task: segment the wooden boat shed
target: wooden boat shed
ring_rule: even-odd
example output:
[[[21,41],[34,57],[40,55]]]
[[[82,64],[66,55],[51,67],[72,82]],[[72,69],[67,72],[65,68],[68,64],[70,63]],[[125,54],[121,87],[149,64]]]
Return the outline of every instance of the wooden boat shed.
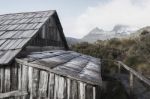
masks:
[[[102,82],[100,74],[100,61],[97,59],[90,56],[83,55],[75,52],[69,51],[63,51],[69,49],[65,38],[61,24],[56,11],[54,10],[47,11],[31,12],[24,13],[20,13],[0,15],[0,98],[29,99],[35,99],[39,98],[46,99],[100,99],[101,88]]]

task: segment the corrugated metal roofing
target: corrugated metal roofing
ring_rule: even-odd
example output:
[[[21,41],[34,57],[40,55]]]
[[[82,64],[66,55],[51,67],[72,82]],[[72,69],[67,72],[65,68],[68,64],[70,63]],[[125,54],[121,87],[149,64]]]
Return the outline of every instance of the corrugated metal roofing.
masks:
[[[27,63],[31,64],[35,66],[36,65],[34,64],[43,66],[48,67],[52,70],[58,73],[58,74],[65,75],[70,76],[68,77],[73,77],[86,82],[92,82],[96,84],[100,85],[102,84],[101,75],[100,60],[96,58],[89,56],[78,53],[77,52],[69,51],[56,50],[54,51],[36,52],[32,53],[25,58],[21,59],[23,60]]]
[[[0,64],[8,64],[21,50],[28,41],[36,34],[39,29],[45,22],[55,11],[51,10],[52,11],[42,11],[36,12],[20,13],[10,14],[0,15]]]

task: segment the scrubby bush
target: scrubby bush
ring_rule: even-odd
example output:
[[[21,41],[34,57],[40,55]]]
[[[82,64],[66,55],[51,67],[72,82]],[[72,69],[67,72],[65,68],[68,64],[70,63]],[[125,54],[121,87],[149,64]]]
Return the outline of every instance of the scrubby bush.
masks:
[[[149,74],[150,76],[150,33],[146,33],[148,32],[146,31],[145,30],[139,38],[131,39],[116,39],[116,38],[104,41],[100,41],[100,40],[94,43],[95,44],[90,44],[86,42],[74,45],[73,47],[72,45],[72,50],[89,55],[99,58],[103,59],[120,60],[124,62],[129,66],[130,66],[135,69],[146,74]]]

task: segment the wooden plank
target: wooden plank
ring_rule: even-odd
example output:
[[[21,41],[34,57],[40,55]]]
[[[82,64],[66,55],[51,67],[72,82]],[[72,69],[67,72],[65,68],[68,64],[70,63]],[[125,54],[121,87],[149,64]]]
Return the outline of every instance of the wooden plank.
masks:
[[[39,96],[45,98],[47,98],[48,94],[47,96],[48,90],[48,73],[45,71],[40,71],[40,75],[39,88]]]
[[[35,34],[36,34],[37,31],[35,30],[29,30],[25,31],[19,31],[24,33],[20,33],[20,35],[16,38],[27,38],[31,37]]]
[[[0,39],[4,39],[11,38],[14,34],[15,36],[16,31],[9,31],[5,32],[2,36],[1,34]]]
[[[15,62],[13,65],[12,63],[11,70],[11,91],[17,90],[18,88],[18,83],[19,85],[18,80],[18,67],[19,67]]]
[[[58,75],[55,75],[55,80],[54,93],[54,99],[59,99],[58,93],[59,85],[58,77],[59,79]]]
[[[0,70],[0,93],[4,92],[4,83],[5,79],[4,81],[5,73],[5,69],[1,67]]]
[[[6,50],[11,49],[11,46],[15,46],[14,45],[17,40],[11,40],[10,43],[9,43],[3,48],[0,50]]]
[[[67,91],[66,82],[65,78],[60,76],[56,76],[56,79],[54,79],[58,82],[55,82],[56,88],[55,86],[56,90],[55,88],[54,98],[57,99],[66,99],[67,97]]]
[[[65,72],[65,74],[61,72],[53,70],[54,69],[51,69],[48,67],[41,65],[29,63],[26,61],[20,59],[16,59],[17,63],[24,64],[24,65],[36,68],[47,71],[53,73],[58,74],[56,75],[61,75],[69,78],[73,80],[80,81],[84,82],[89,84],[102,86],[101,83],[91,81],[77,77],[72,76],[68,75],[67,76]]]
[[[145,83],[146,84],[150,86],[150,80],[149,80],[146,78],[141,74],[137,72],[123,63],[120,61],[116,62],[119,64],[122,64],[120,65],[124,67],[122,68],[124,68],[130,72],[134,75],[139,79]]]
[[[0,50],[4,49],[11,41],[12,40],[7,40],[0,46]]]
[[[18,90],[21,90],[22,86],[22,64],[19,64],[18,67]]]
[[[78,99],[78,85],[77,81],[73,80],[71,82],[72,87],[71,85],[71,99]]]
[[[28,24],[17,24],[20,25],[16,28],[14,29],[17,30],[26,30],[26,28]]]
[[[25,31],[15,31],[15,35],[13,35],[12,39],[19,38],[20,38],[20,35]]]
[[[86,84],[82,82],[78,81],[78,89],[79,95],[79,99],[87,99],[86,96],[87,95],[86,90]],[[93,99],[92,97],[91,99]],[[91,93],[90,92],[90,94],[91,94]],[[88,99],[89,99],[89,98],[88,97]]]
[[[96,96],[96,89],[94,85],[93,87],[93,99],[97,99]]]
[[[21,29],[29,30],[40,29],[35,27],[39,24],[41,23],[33,23],[31,24],[26,24],[28,25]]]
[[[18,96],[23,96],[28,94],[27,91],[22,91],[18,90],[20,91],[13,91],[5,93],[0,93],[0,98],[5,98],[15,96],[15,97]]]
[[[71,80],[69,79],[67,79],[67,99],[71,99]]]
[[[49,73],[49,80],[48,93],[48,97],[49,99],[53,99],[54,97],[54,93],[55,79],[55,75],[53,73]]]
[[[22,66],[22,85],[21,90],[28,90],[28,67],[23,65]],[[28,99],[28,96],[23,96],[22,99]]]
[[[0,60],[0,64],[6,64],[10,62],[21,50],[22,49],[18,49],[14,50],[9,50],[3,53],[6,53],[2,56],[1,56]]]
[[[102,97],[101,98],[102,91],[100,86],[96,86],[95,89],[95,93],[96,99],[101,99]]]
[[[30,98],[28,99],[33,99],[33,69],[34,68],[30,67],[28,69],[28,75],[29,81],[28,86],[28,90],[30,94]]]
[[[22,39],[17,39],[14,45],[10,47],[12,48],[10,49],[16,49],[19,44],[24,40]]]
[[[33,98],[38,98],[39,94],[38,96],[39,83],[39,79],[40,71],[38,69],[34,68],[33,67],[33,72],[32,76],[33,74],[32,82],[33,94]],[[43,75],[43,77],[44,77],[44,76]]]
[[[6,30],[16,30],[16,28],[20,25],[18,24],[13,24],[15,25],[10,25],[10,27]]]
[[[0,47],[5,41],[7,40],[0,40]]]
[[[8,67],[5,67],[5,79],[4,88],[4,92],[9,92],[10,90],[10,81],[11,83],[10,76],[10,67],[6,66]]]
[[[86,98],[84,99],[93,99],[93,86],[90,85],[86,85],[86,89],[85,87],[86,91],[86,95],[85,93]]]
[[[16,47],[16,49],[20,49],[32,38],[25,38],[27,39],[22,39],[22,40]]]

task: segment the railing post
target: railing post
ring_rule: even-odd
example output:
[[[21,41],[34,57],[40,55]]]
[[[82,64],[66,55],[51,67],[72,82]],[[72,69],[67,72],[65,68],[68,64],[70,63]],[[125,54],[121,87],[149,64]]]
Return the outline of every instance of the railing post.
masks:
[[[129,78],[129,82],[130,94],[131,96],[133,93],[133,88],[134,84],[133,86],[134,81],[134,77],[132,73],[130,72]]]
[[[118,74],[122,73],[121,72],[121,65],[118,61]]]

